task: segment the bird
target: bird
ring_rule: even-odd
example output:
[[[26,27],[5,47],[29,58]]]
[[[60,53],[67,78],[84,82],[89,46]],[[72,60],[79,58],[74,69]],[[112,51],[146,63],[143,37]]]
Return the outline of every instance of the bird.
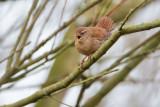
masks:
[[[91,57],[100,47],[106,40],[108,40],[111,35],[111,33],[114,29],[115,24],[113,22],[111,18],[107,16],[102,16],[104,17],[101,17],[98,21],[97,25],[94,27],[78,27],[75,31],[75,38],[76,36],[75,42],[75,46],[80,53],[84,55],[86,55],[86,57],[81,61],[80,66],[81,70],[85,59],[88,57],[88,58],[91,62]]]

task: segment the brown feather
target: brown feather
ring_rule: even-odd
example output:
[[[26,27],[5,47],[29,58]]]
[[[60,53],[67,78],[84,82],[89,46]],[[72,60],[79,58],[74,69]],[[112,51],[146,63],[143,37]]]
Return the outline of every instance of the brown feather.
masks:
[[[104,28],[100,27],[90,27],[89,31],[91,34],[90,33],[91,37],[96,37],[98,39],[102,40],[106,40],[108,38],[110,38],[108,37],[112,34],[110,32],[105,30]]]
[[[100,18],[96,26],[96,27],[100,27],[105,29],[110,32],[114,30],[114,27],[115,25],[110,17],[104,16]]]

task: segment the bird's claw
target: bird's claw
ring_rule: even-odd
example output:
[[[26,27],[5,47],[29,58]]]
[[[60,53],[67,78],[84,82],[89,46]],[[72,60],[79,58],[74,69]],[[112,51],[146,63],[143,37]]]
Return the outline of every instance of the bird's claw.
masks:
[[[91,58],[92,54],[88,56],[89,61],[91,62]]]

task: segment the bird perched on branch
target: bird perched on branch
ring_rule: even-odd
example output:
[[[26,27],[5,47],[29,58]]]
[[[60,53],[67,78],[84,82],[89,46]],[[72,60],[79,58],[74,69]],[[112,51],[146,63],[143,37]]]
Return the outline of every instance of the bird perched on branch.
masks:
[[[75,45],[78,51],[82,54],[86,55],[86,56],[81,62],[81,67],[82,69],[82,65],[86,57],[91,60],[92,53],[93,55],[100,47],[111,35],[111,31],[115,30],[114,29],[114,25],[115,25],[110,17],[104,16],[105,17],[101,17],[98,22],[96,26],[94,27],[80,27],[76,29],[76,33],[75,37],[76,35]]]

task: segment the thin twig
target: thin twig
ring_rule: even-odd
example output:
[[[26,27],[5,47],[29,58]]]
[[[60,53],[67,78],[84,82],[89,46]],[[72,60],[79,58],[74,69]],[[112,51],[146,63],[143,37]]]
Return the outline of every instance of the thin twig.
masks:
[[[37,46],[40,36],[41,38],[42,33],[48,22],[51,17],[52,14],[54,9],[55,9],[56,5],[58,1],[59,0],[56,0],[48,15],[41,28],[36,41],[35,44],[35,46]]]
[[[131,55],[128,59],[121,62],[120,64],[122,64],[126,63],[131,60],[135,58],[145,56],[151,53],[156,51],[156,50],[160,49],[160,47],[155,48],[151,49],[150,49],[139,54],[133,55]]]
[[[59,54],[62,53],[65,49],[69,48],[74,42],[75,41],[67,41],[65,46],[65,43],[63,44],[59,47],[58,47],[51,51],[47,52],[43,55],[37,58],[36,59],[29,62],[28,63],[21,66],[20,66],[18,71],[19,71],[28,67],[31,65],[32,65],[37,62],[43,59],[44,58],[46,58],[46,61],[50,60],[48,58],[49,55],[54,53],[57,52],[56,57],[58,53]],[[60,47],[63,46],[64,45],[64,47]],[[59,50],[58,52],[56,51]],[[51,59],[53,59],[52,57]],[[55,59],[55,56],[54,57]]]
[[[106,14],[104,15],[107,16],[111,17],[121,6],[126,0],[120,0],[122,1],[118,4],[110,11]]]
[[[120,64],[122,60],[123,60],[130,55],[143,46],[151,40],[155,38],[157,36],[156,32],[155,34],[144,41],[134,48],[122,56],[117,60],[109,67],[106,69],[104,70],[110,70],[114,68]]]
[[[102,1],[103,0],[97,0],[94,2],[89,4],[85,9],[81,10],[82,11],[73,17],[67,22],[66,22],[53,33],[45,40],[43,41],[36,47],[25,56],[24,57],[19,63],[20,66],[25,60],[29,59],[32,55],[33,54],[47,42],[59,32],[66,28],[68,26],[74,21],[81,15],[88,10],[94,6]]]
[[[130,53],[134,52],[134,51],[143,45],[142,43],[142,45],[135,48],[129,52],[121,58],[119,59],[108,68],[102,72],[100,73],[106,72],[104,71],[110,70],[115,67],[119,65],[121,60],[122,60],[126,57],[128,56],[126,55],[130,55]],[[123,22],[118,29],[120,32],[121,30],[120,31],[121,27],[123,27],[123,26],[128,19],[130,15],[134,12],[136,11],[134,10],[136,10],[147,0],[145,0],[137,6],[131,11],[133,12],[129,12],[125,18]],[[90,84],[94,83],[92,82],[88,83]],[[122,24],[123,24],[123,25],[122,26]],[[93,80],[94,80],[94,79],[93,78]]]
[[[140,7],[148,0],[143,0],[142,2],[133,9],[130,9],[129,13],[127,15],[124,20],[121,24],[119,28],[119,30],[122,30],[122,28],[130,16]]]
[[[64,12],[67,2],[67,0],[65,0],[65,2],[61,13],[60,20],[58,26],[59,28],[63,17]],[[52,50],[55,44],[56,40],[57,34],[56,34],[54,39],[53,42],[51,49]]]
[[[134,48],[132,50],[128,52],[120,58],[113,63],[110,67],[106,69],[102,72],[101,73],[105,72],[106,71],[110,70],[116,67],[121,64],[125,63],[134,58],[144,55],[149,54],[147,53],[155,51],[155,47],[154,49],[148,50],[148,51],[143,53],[142,55],[142,52],[139,56],[139,54],[135,56],[133,56],[127,60],[126,60],[122,62],[120,62],[130,55],[140,48],[153,39],[157,36],[157,33],[155,33],[155,34],[140,44]],[[88,83],[89,85],[93,83],[94,82],[90,82]],[[160,49],[158,48],[156,48],[156,49]]]
[[[19,71],[28,67],[40,61],[40,60],[47,59],[48,61],[48,56],[53,54],[59,51],[65,47],[68,46],[66,47],[70,46],[70,44],[67,40],[66,42],[58,46],[58,47],[51,51],[46,52],[42,55],[34,59],[27,63],[20,66]]]
[[[27,25],[32,13],[34,10],[37,4],[38,0],[34,0],[34,1],[30,10],[28,13],[28,15],[25,21],[20,33],[16,42],[11,52],[9,53],[11,54],[16,51],[17,48],[24,33]],[[14,54],[13,56],[9,58],[7,63],[6,70],[7,71],[9,71],[10,67],[11,69],[12,60],[13,62],[13,58]]]
[[[112,6],[110,5],[112,2],[112,0],[105,0],[101,3],[101,7],[100,5],[98,10],[97,8],[98,11],[94,18],[93,19],[92,24],[93,26],[96,25],[97,19],[103,15],[104,15],[104,11],[103,13],[101,12],[105,9],[102,8],[107,8],[104,10],[106,10],[110,7],[108,6]]]
[[[100,11],[100,13],[98,17],[101,17],[104,16],[104,15],[107,11],[111,5],[113,1],[113,0],[105,0],[105,2],[104,2],[104,7],[106,8]],[[105,4],[107,4],[106,6]],[[107,2],[107,3],[106,2]]]
[[[42,65],[46,64],[44,62],[42,63],[44,64],[40,64],[36,66],[29,70],[27,70],[23,73],[19,75],[17,77],[11,78],[9,81],[8,79],[8,83],[17,81],[24,78],[24,77],[32,71],[39,67],[40,67],[40,65],[42,66]],[[43,70],[49,68],[47,67],[43,67],[45,68],[38,69],[38,71],[33,73],[29,75],[28,76],[32,75],[36,73],[38,73]]]
[[[29,42],[24,45],[24,46],[12,53],[8,56],[2,60],[0,62],[1,63],[13,56],[14,54],[20,51],[25,47],[31,43],[32,42]]]
[[[61,101],[57,99],[50,95],[49,97],[54,100],[60,103],[69,107],[74,107],[69,105],[65,103],[64,103]]]
[[[77,100],[76,103],[75,107],[81,107],[79,105],[83,96],[84,93],[86,88],[84,83],[83,85],[82,83],[82,86]]]
[[[40,6],[33,19],[30,25],[27,29],[26,32],[29,32],[32,28],[37,20],[44,9],[47,4],[49,0],[45,0],[42,6]]]
[[[24,62],[25,61],[28,59],[37,51],[53,37],[59,32],[68,26],[81,15],[88,10],[94,6],[102,1],[103,0],[97,0],[93,2],[92,2],[87,6],[86,7],[86,8],[81,9],[81,10],[78,14],[73,17],[66,23],[65,23],[60,27],[52,34],[45,40],[43,41],[36,47],[32,50],[26,55],[21,59],[23,60],[20,60],[18,64],[19,66],[13,66],[13,68],[9,71],[13,71],[9,73],[5,73],[2,77],[1,79],[0,77],[0,86],[5,83],[7,82],[8,78],[9,78],[15,74],[16,73],[17,73],[20,66],[20,64],[21,66]]]
[[[38,100],[39,99],[47,95],[44,93],[50,94],[56,91],[64,88],[70,85],[70,84],[75,78],[81,74],[87,69],[101,57],[107,52],[120,37],[122,35],[131,33],[138,32],[155,28],[160,26],[160,20],[158,19],[156,20],[154,20],[154,21],[132,26],[124,27],[123,28],[121,31],[117,30],[113,33],[111,37],[94,53],[91,58],[91,61],[87,60],[88,61],[84,62],[83,67],[82,65],[83,70],[80,70],[80,67],[78,67],[68,76],[61,81],[58,82],[40,90],[31,95],[26,98],[22,99],[21,100],[11,104],[7,105],[4,106],[8,107],[19,106],[23,106]],[[10,76],[11,75],[10,72],[9,73],[5,73],[0,79],[0,86],[4,84]],[[45,93],[42,92],[46,91],[45,92]]]
[[[105,96],[116,86],[125,79],[125,78],[139,63],[145,59],[145,56],[141,56],[143,57],[132,59],[134,60],[130,60],[130,62],[126,64],[126,66],[119,72],[109,78],[103,85],[100,90],[85,102],[82,106],[85,107],[93,107],[97,105],[102,99]],[[160,43],[160,32],[158,32],[156,38],[155,38],[150,41],[141,49],[137,52],[136,51],[135,55],[138,54],[142,53],[142,52],[147,50],[150,49],[157,47]]]
[[[83,67],[82,65],[83,70],[80,70],[80,67],[78,67],[68,76],[61,81],[58,82],[40,90],[31,95],[26,98],[22,99],[21,100],[11,104],[7,105],[5,105],[6,107],[23,106],[32,103],[45,96],[55,92],[64,88],[65,88],[70,85],[73,80],[75,80],[75,78],[81,74],[87,69],[101,57],[102,57],[119,38],[122,35],[137,32],[152,29],[160,26],[160,20],[158,19],[151,22],[141,24],[137,25],[130,26],[126,27],[123,27],[123,29],[121,31],[117,30],[113,33],[111,37],[94,53],[91,58],[91,61],[87,60],[88,61],[84,62]],[[11,74],[10,75],[10,71],[9,73],[5,73],[0,79],[0,86],[5,83],[5,82]],[[2,107],[1,105],[0,107]]]
[[[74,41],[70,41],[72,42],[68,42],[68,44],[64,44],[66,45],[62,48],[60,49],[62,50],[60,50],[56,53],[57,54],[50,58],[46,58],[48,59],[43,62],[37,65],[31,69],[26,71],[26,72],[23,73],[16,77],[9,80],[8,82],[11,82],[19,80],[26,76],[27,74],[36,69],[45,64],[46,62],[51,61],[61,54],[63,52],[68,48],[73,45]],[[24,65],[20,68],[18,69],[21,70],[27,68],[25,67],[29,65]],[[57,46],[57,48],[58,48],[58,47]]]
[[[5,90],[12,89],[10,88],[14,87],[15,84],[13,84],[15,83],[11,84],[8,86],[4,88],[1,88],[0,91],[1,92]]]
[[[34,17],[32,21],[30,26],[29,27],[26,31],[22,41],[21,42],[20,47],[21,49],[22,45],[23,47],[26,42],[29,36],[31,31],[37,20],[41,14],[47,4],[49,0],[45,0],[43,5],[39,7],[41,8],[38,10],[37,11],[37,12]],[[13,67],[13,68],[17,66],[19,63],[21,55],[22,55],[23,49],[18,53],[17,54],[16,59],[14,64]]]
[[[84,80],[73,84],[67,87],[57,91],[51,94],[52,95],[56,94],[70,88],[81,84],[86,83],[89,81],[91,81],[96,79],[107,74],[117,71],[117,68],[116,70],[110,71],[105,71],[101,73],[98,75],[90,77]]]

